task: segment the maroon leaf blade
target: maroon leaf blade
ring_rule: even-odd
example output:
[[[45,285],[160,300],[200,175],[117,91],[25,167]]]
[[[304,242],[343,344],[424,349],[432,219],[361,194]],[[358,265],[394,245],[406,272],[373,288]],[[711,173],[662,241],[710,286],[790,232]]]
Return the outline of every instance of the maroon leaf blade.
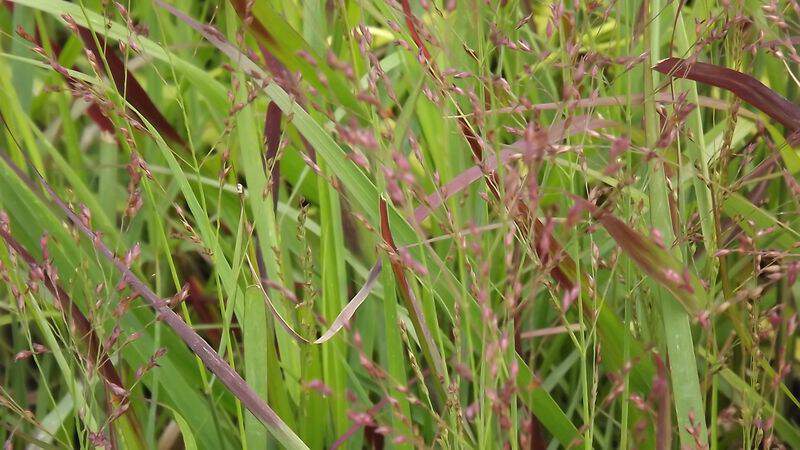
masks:
[[[102,70],[106,69],[102,62],[101,56],[104,57],[110,73],[109,75],[119,92],[125,99],[131,105],[165,137],[185,147],[185,141],[158,109],[142,86],[128,69],[126,65],[114,52],[112,48],[104,45],[105,40],[100,40],[100,44],[104,46],[103,52],[101,53],[92,31],[82,26],[78,26],[78,33],[86,48],[90,52],[96,57]]]
[[[769,116],[786,127],[791,133],[800,129],[800,108],[753,77],[731,69],[711,64],[698,62],[691,63],[685,59],[672,57],[664,60],[655,65],[652,69],[673,77],[689,79],[694,81],[728,90],[741,99]]]
[[[413,325],[419,338],[419,342],[426,360],[434,371],[435,385],[441,394],[447,393],[445,389],[440,380],[444,380],[445,366],[442,357],[437,348],[430,329],[427,324],[422,308],[415,296],[405,275],[405,269],[398,259],[392,257],[390,260],[393,273]],[[379,205],[381,235],[386,245],[395,253],[397,249],[389,224],[387,204],[381,197]]]
[[[113,134],[115,130],[114,124],[105,114],[102,109],[98,106],[97,102],[92,101],[86,111],[87,114],[94,123],[104,132]]]
[[[581,206],[590,212],[593,218],[599,222],[620,248],[639,268],[643,272],[670,291],[689,313],[698,314],[703,306],[702,296],[696,295],[703,290],[702,284],[686,267],[681,265],[668,251],[660,246],[652,239],[638,232],[626,223],[607,211],[582,198],[574,197]]]
[[[280,184],[280,162],[277,158],[281,135],[281,130],[282,110],[273,102],[269,102],[265,119],[264,133],[265,141],[265,154],[264,169],[268,170],[271,164],[270,177],[270,181],[273,198],[273,206],[276,211],[278,203],[278,192]]]

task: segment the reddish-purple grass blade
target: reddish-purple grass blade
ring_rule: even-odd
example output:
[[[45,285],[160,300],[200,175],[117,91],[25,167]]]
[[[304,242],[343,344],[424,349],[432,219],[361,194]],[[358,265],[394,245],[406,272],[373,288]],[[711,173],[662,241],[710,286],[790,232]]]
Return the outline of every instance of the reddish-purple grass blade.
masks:
[[[576,202],[591,213],[592,217],[600,223],[624,253],[630,257],[642,271],[671,291],[689,313],[697,314],[703,305],[699,305],[698,298],[695,293],[702,288],[698,279],[689,272],[688,268],[682,266],[671,256],[667,250],[661,247],[653,240],[637,232],[627,224],[609,212],[580,197],[573,196]]]
[[[427,325],[422,308],[417,300],[405,275],[405,271],[399,260],[390,257],[391,266],[402,297],[404,301],[413,325],[420,341],[424,356],[434,371],[435,384],[440,394],[445,394],[446,390],[442,385],[445,370],[443,360],[437,349],[430,329]],[[395,253],[397,249],[389,224],[387,204],[381,197],[379,205],[381,235],[385,243]]]
[[[78,33],[87,50],[94,54],[100,64],[101,69],[105,70],[105,66],[101,63],[104,56],[110,71],[110,75],[117,89],[131,105],[165,137],[183,146],[187,145],[183,139],[162,114],[141,85],[127,68],[124,62],[117,56],[112,48],[105,45],[105,39],[100,40],[100,45],[104,47],[102,55],[95,40],[95,35],[87,28],[78,25]]]
[[[96,102],[92,102],[89,106],[86,111],[87,114],[96,125],[104,132],[113,134],[115,132],[115,128],[113,123],[105,114]]]
[[[202,335],[215,347],[219,347],[222,337],[222,333],[221,328],[212,325],[223,323],[220,317],[216,296],[214,297],[205,292],[200,280],[194,276],[190,276],[187,282],[188,290],[188,294],[185,300],[190,307],[192,312],[197,315],[198,322],[195,323],[206,325]],[[239,326],[231,326],[230,331],[235,337],[240,338],[242,333]],[[235,316],[230,320],[235,321]]]
[[[753,77],[731,69],[711,64],[698,62],[692,63],[684,59],[672,57],[664,60],[655,65],[653,69],[659,72],[675,77],[684,78],[728,90],[744,101],[763,112],[786,127],[789,132],[795,132],[800,130],[800,108],[777,93]]]
[[[234,7],[234,9],[243,21],[247,21],[249,28],[266,43],[275,45],[276,39],[258,19],[252,16],[252,13],[248,9],[247,0],[230,0],[230,4]]]
[[[461,131],[467,141],[475,156],[479,160],[483,160],[483,150],[480,144],[480,140],[475,134],[467,121],[464,117],[459,117],[458,120]]]
[[[266,152],[265,150],[264,170],[268,170],[267,166],[271,164],[271,187],[273,198],[273,207],[277,210],[278,200],[278,194],[280,183],[280,162],[276,158],[280,142],[282,111],[275,102],[270,102],[268,106],[265,121],[264,133]]]
[[[415,24],[415,18],[410,5],[409,0],[400,0],[405,18],[405,22],[413,41],[417,46],[421,55],[425,57],[426,62],[430,62],[431,58],[431,55],[424,42],[421,38]]]

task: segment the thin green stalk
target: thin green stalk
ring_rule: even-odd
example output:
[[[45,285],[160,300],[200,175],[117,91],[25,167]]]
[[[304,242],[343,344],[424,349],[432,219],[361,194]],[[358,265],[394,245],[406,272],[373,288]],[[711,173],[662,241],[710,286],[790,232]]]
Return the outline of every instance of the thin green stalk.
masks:
[[[681,446],[692,447],[696,445],[695,437],[701,445],[708,445],[705,422],[705,417],[692,336],[688,315],[684,309],[668,291],[656,283],[652,283],[656,301],[660,306],[663,325],[664,345],[669,356],[670,376]],[[661,233],[664,243],[671,248],[675,238],[668,199],[669,193],[667,186],[662,156],[655,158],[648,164],[649,200],[649,224]],[[660,134],[658,117],[653,96],[655,92],[653,71],[645,70],[644,74],[645,100],[645,128],[647,145],[654,150]],[[661,26],[665,19],[662,15],[662,4],[660,0],[650,0],[649,5],[649,14],[650,22],[645,38],[650,51],[648,64],[652,66],[659,58],[662,39]],[[697,428],[696,437],[688,430]],[[673,249],[674,256],[680,257],[679,252]]]

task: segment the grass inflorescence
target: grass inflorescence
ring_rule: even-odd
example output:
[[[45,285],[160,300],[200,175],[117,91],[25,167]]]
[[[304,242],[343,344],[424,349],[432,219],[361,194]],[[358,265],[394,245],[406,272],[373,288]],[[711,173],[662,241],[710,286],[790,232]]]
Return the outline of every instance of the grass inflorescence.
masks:
[[[796,338],[800,231],[800,107],[798,103],[800,2],[778,1],[303,0],[121,1],[10,0],[0,6],[0,436],[7,448],[217,449],[604,448],[800,448]]]

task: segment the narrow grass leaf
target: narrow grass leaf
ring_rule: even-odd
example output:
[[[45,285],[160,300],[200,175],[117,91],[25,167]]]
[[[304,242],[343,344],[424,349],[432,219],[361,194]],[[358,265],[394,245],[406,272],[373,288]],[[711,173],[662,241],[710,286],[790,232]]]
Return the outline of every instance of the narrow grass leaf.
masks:
[[[653,67],[657,71],[667,75],[691,80],[728,90],[743,100],[766,114],[783,125],[792,133],[800,128],[800,107],[789,101],[753,77],[731,69],[711,64],[699,62],[693,62],[680,58],[672,57],[661,61]]]
[[[585,200],[576,198],[577,202],[591,212],[594,219],[600,222],[617,244],[637,265],[644,272],[670,291],[689,313],[696,314],[700,312],[705,305],[704,292],[702,285],[695,275],[689,271],[688,267],[681,265],[663,248],[651,239],[639,233],[609,212],[604,210]]]
[[[447,391],[441,384],[444,379],[444,364],[422,311],[422,307],[416,299],[414,293],[405,276],[405,269],[397,259],[390,258],[392,268],[401,296],[404,301],[415,330],[420,339],[420,345],[426,359],[434,371],[435,384],[440,390],[440,395]],[[379,205],[381,229],[381,235],[385,243],[392,251],[397,252],[397,248],[389,224],[389,217],[385,200],[381,199]]]

